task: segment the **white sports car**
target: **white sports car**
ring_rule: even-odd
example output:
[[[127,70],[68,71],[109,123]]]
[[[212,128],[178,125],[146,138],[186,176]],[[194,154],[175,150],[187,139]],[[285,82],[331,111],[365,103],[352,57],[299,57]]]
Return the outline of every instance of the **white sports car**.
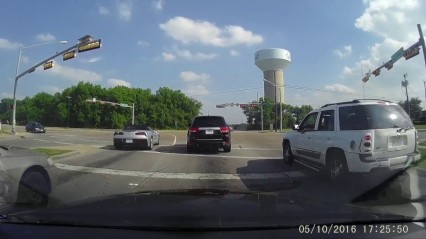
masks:
[[[146,148],[151,150],[153,147],[153,145],[159,145],[160,135],[157,130],[153,130],[151,127],[144,125],[127,125],[123,131],[115,131],[113,139],[115,149],[120,149],[124,147],[141,148]]]

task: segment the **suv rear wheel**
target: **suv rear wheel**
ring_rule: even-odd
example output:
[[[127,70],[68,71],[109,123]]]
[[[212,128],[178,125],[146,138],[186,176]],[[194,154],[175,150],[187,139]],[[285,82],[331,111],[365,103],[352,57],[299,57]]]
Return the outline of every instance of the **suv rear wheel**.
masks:
[[[329,177],[332,181],[336,182],[347,177],[348,175],[348,170],[346,162],[345,156],[342,152],[336,151],[332,151],[328,157],[327,155],[327,173]]]

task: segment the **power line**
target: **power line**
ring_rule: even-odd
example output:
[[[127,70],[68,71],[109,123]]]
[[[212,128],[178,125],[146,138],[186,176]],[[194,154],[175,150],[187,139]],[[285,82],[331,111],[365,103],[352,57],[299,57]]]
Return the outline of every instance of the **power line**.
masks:
[[[326,93],[337,94],[351,95],[359,97],[364,97],[364,95],[360,93],[343,92],[339,91],[330,90],[324,89],[313,88],[302,86],[297,86],[285,84],[284,86],[288,88],[299,90],[311,91],[318,92]],[[217,91],[208,93],[194,94],[190,96],[204,96],[221,94],[246,91],[261,89],[264,88],[263,86],[261,87],[255,87],[239,88],[220,91]],[[401,99],[394,98],[390,98],[382,96],[368,95],[365,96],[369,98],[387,99],[396,101]]]

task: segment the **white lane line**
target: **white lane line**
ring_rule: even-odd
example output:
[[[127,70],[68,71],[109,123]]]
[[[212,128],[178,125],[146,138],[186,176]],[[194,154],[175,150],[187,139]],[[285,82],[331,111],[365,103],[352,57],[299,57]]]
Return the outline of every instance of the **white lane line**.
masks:
[[[58,168],[65,170],[76,171],[88,173],[103,174],[123,176],[144,177],[158,179],[180,179],[203,180],[230,180],[253,179],[274,179],[294,177],[305,175],[301,172],[296,171],[287,173],[282,172],[278,173],[259,173],[237,174],[206,173],[170,173],[158,172],[136,171],[123,170],[113,169],[97,168],[81,166],[69,165],[60,163],[56,163],[55,166]],[[292,177],[290,173],[294,173]]]
[[[78,135],[66,135],[66,134],[57,134],[58,136],[49,136],[49,137],[55,137],[55,138],[58,137],[60,135],[60,136],[66,136],[66,137],[74,137]],[[55,134],[56,135],[56,134]]]
[[[312,166],[310,166],[310,165],[303,162],[299,160],[293,160],[296,162],[312,169],[318,172],[320,171],[320,170]]]
[[[230,158],[249,159],[282,159],[282,157],[269,157],[251,156],[242,156],[224,155],[217,155],[199,154],[194,154],[176,153],[161,152],[155,151],[138,151],[136,152],[147,153],[156,153],[160,154],[177,155],[187,156],[204,157],[211,157],[216,158],[220,157],[225,158]]]
[[[112,141],[108,141],[96,140],[80,139],[81,141],[96,142],[108,143],[112,143]]]
[[[169,133],[165,133],[168,135],[172,135],[170,136],[174,137],[174,140],[171,146],[174,146],[176,144],[177,136]]]
[[[282,151],[282,149],[272,148],[248,148],[240,147],[242,148],[238,147],[234,147],[231,149],[240,150],[251,150],[266,151]]]

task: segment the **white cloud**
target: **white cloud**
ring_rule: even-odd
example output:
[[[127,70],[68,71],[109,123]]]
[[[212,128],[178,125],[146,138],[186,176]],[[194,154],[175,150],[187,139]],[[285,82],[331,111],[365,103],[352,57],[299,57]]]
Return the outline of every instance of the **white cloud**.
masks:
[[[343,58],[351,55],[352,53],[352,46],[348,45],[349,46],[344,46],[343,49],[338,49],[334,50],[334,54],[335,54],[341,58]]]
[[[2,38],[0,38],[0,49],[12,50],[17,49],[21,46],[21,44],[16,42],[12,42],[6,39]]]
[[[163,52],[162,55],[164,61],[173,61],[177,58],[176,57],[175,55],[171,53]]]
[[[150,43],[140,40],[141,41],[137,41],[137,45],[142,47],[146,47],[150,45]]]
[[[406,0],[402,1],[394,0],[365,0],[364,3],[368,5],[362,16],[355,20],[355,26],[363,31],[368,32],[388,38],[392,38],[400,40],[406,34],[414,36],[412,29],[406,26],[411,26],[415,28],[416,24],[420,22],[424,22],[424,5],[420,4],[420,0]]]
[[[327,85],[326,84],[325,89],[330,91],[334,91],[344,93],[352,94],[356,94],[357,92],[356,90],[348,86],[341,84],[339,84],[335,83],[337,84]]]
[[[353,71],[352,69],[346,66],[345,66],[342,72],[343,77],[348,77],[346,76],[352,75]]]
[[[102,15],[109,15],[110,12],[108,8],[104,6],[99,6],[98,11],[99,14]]]
[[[44,89],[47,93],[52,94],[59,93],[63,91],[64,90],[60,88],[55,86],[45,86]]]
[[[209,81],[210,77],[210,75],[204,73],[198,74],[194,72],[190,71],[185,71],[180,73],[180,78],[185,82],[197,82],[206,83]]]
[[[170,37],[184,44],[193,43],[191,42],[221,47],[226,47],[238,45],[247,45],[249,46],[263,42],[262,36],[253,33],[240,26],[231,25],[220,28],[213,23],[206,21],[199,21],[190,19],[183,17],[175,17],[170,19],[165,23],[159,25],[162,30]]]
[[[188,50],[184,49],[176,49],[176,52],[179,56],[188,60],[193,60],[197,61],[210,60],[216,58],[217,54],[211,53],[208,54],[204,53],[196,52],[198,53],[192,53]]]
[[[37,35],[36,34],[36,39],[43,42],[55,41],[56,39],[57,38],[53,35],[49,33],[41,33]]]
[[[132,2],[128,1],[126,2],[117,2],[117,9],[119,18],[125,21],[130,21],[132,17]]]
[[[359,87],[362,93],[362,87],[364,87],[366,97],[385,98],[394,101],[405,100],[405,92],[401,87],[401,81],[405,72],[409,74],[408,80],[410,84],[408,88],[409,97],[418,97],[424,101],[423,75],[415,73],[424,71],[424,60],[420,57],[416,57],[407,61],[403,58],[396,62],[391,70],[382,67],[379,77],[371,76],[368,82],[364,84],[361,81],[362,77],[361,72],[366,73],[374,70],[381,66],[390,59],[393,54],[402,47],[406,49],[417,41],[419,37],[417,27],[418,23],[426,26],[426,6],[424,2],[419,0],[395,1],[397,0],[364,0],[366,7],[363,13],[355,22],[355,27],[365,32],[366,35],[374,35],[378,40],[369,47],[367,52],[362,54],[363,58],[348,68],[353,74],[344,75],[346,81]]]
[[[159,11],[163,10],[164,2],[163,0],[154,0],[152,3],[153,8],[158,11]]]
[[[113,87],[118,86],[124,86],[129,88],[131,87],[131,83],[120,79],[118,79],[111,78],[107,80],[107,83],[111,86]]]
[[[94,58],[85,59],[81,59],[80,62],[87,63],[94,63],[99,61],[102,60],[102,57],[92,57]]]
[[[94,72],[75,68],[70,67],[61,65],[56,62],[54,62],[54,67],[46,71],[44,71],[48,74],[49,74],[63,78],[67,80],[69,80],[77,82],[81,81],[94,82],[102,81],[102,77],[98,74]]]
[[[231,50],[230,53],[231,56],[239,56],[239,52],[235,50]]]
[[[190,85],[183,91],[185,92],[189,95],[193,96],[202,95],[208,94],[209,92],[205,86],[201,85]]]

